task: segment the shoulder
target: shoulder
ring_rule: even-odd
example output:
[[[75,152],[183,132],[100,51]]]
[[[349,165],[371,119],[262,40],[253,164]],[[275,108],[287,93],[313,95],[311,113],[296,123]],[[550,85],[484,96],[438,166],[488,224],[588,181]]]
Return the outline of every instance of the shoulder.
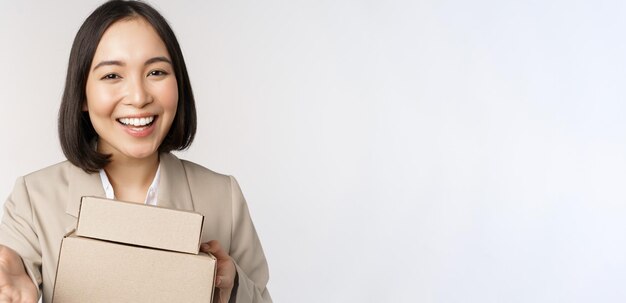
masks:
[[[194,162],[184,159],[180,159],[173,154],[169,154],[169,156],[176,161],[179,162],[186,176],[189,183],[198,183],[206,185],[225,185],[231,183],[231,176],[219,173],[207,168],[204,166]]]
[[[205,178],[220,179],[229,178],[229,176],[214,171],[194,162],[182,159],[180,160],[188,176],[196,176]]]
[[[25,183],[45,183],[49,184],[52,180],[53,183],[62,182],[66,182],[69,176],[72,172],[81,169],[66,160],[49,166],[27,174],[22,177]]]
[[[70,180],[75,171],[83,171],[66,160],[64,161],[27,174],[18,178],[12,191],[10,200],[16,205],[23,207],[28,207],[30,211],[40,211],[45,214],[46,218],[53,220],[58,217],[56,214],[64,210],[69,198]]]
[[[176,162],[180,163],[186,179],[186,184],[191,194],[195,211],[199,212],[210,218],[210,221],[216,224],[221,222],[222,226],[227,226],[230,224],[226,220],[231,217],[225,214],[232,214],[232,208],[234,193],[234,178],[228,175],[218,173],[199,164],[186,160],[175,158]],[[219,224],[212,228],[219,228]]]
[[[180,160],[183,166],[187,176],[187,179],[192,189],[198,190],[202,189],[214,191],[224,191],[224,194],[232,191],[232,183],[234,179],[232,176],[219,173],[205,167],[199,164],[186,160]]]

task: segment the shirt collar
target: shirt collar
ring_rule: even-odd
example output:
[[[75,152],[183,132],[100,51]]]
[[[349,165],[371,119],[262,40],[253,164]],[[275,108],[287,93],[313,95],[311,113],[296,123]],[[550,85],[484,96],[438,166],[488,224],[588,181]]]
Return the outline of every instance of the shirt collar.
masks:
[[[156,206],[157,205],[158,191],[158,186],[160,179],[160,171],[161,167],[160,162],[155,175],[155,176],[147,192],[144,204]],[[114,190],[112,186],[104,169],[100,169],[99,173],[103,188],[105,192],[106,198],[111,199],[115,199],[115,195]]]

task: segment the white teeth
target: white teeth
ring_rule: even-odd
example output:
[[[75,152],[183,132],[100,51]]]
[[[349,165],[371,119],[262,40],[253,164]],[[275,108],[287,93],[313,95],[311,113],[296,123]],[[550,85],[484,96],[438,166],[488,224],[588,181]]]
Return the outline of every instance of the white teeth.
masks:
[[[125,125],[127,125],[139,127],[145,126],[153,122],[154,120],[154,116],[149,116],[151,117],[137,118],[119,118],[118,121]]]

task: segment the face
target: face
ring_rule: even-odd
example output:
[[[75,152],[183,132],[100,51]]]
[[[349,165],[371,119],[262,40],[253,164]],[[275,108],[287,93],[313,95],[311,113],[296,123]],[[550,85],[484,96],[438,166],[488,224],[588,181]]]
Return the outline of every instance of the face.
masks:
[[[88,112],[93,126],[98,134],[98,152],[112,154],[112,159],[126,158],[139,159],[155,156],[161,143],[168,132],[176,113],[178,98],[178,88],[170,56],[165,45],[151,25],[140,17],[116,22],[107,29],[101,39],[96,50],[87,80],[86,89],[87,100],[82,108]]]

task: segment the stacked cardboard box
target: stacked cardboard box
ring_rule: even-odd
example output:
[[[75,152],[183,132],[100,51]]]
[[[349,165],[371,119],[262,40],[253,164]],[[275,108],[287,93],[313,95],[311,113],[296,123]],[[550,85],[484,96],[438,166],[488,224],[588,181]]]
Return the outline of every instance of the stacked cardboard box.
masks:
[[[199,252],[203,216],[197,213],[92,197],[83,197],[76,230],[65,237],[62,242],[59,258],[53,296],[53,303],[82,302],[212,302],[216,269],[216,259],[212,256]]]

